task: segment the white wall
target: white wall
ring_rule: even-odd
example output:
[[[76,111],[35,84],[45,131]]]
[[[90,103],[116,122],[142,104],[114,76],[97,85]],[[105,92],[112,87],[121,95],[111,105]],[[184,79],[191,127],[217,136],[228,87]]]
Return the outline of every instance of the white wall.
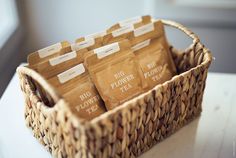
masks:
[[[25,0],[24,2],[25,18],[27,30],[27,36],[26,51],[30,52],[48,45],[59,41],[66,40],[73,42],[75,39],[84,35],[94,33],[102,30],[106,28],[112,24],[120,20],[138,15],[142,15],[143,11],[143,6],[144,0],[102,0],[97,1],[95,0],[68,0],[70,1],[54,0],[49,1],[47,0]]]

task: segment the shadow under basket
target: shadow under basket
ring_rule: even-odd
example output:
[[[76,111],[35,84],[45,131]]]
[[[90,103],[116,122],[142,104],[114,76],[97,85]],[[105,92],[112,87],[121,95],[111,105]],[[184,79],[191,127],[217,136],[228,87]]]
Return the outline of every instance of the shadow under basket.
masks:
[[[202,101],[208,69],[212,60],[211,52],[201,44],[199,38],[191,31],[182,25],[172,21],[162,20],[164,24],[179,29],[192,38],[193,42],[183,53],[170,46],[170,50],[177,68],[178,74],[168,81],[155,87],[149,91],[136,97],[131,100],[112,110],[107,112],[96,118],[90,121],[86,121],[79,118],[72,113],[67,102],[60,96],[42,76],[30,68],[24,67],[18,67],[17,71],[19,75],[21,88],[24,94],[25,100],[25,118],[27,126],[31,128],[35,137],[39,140],[54,157],[100,157],[104,158],[111,157],[136,157],[149,149],[158,142],[162,140],[182,127],[192,120],[200,115],[202,108]]]

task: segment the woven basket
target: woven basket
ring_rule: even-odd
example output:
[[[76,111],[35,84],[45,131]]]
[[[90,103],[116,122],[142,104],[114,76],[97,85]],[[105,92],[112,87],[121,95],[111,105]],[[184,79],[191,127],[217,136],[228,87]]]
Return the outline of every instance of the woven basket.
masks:
[[[131,100],[112,110],[105,113],[89,122],[78,118],[70,110],[68,104],[48,83],[42,76],[30,68],[24,67],[18,67],[17,71],[19,75],[21,88],[24,94],[26,106],[25,107],[25,118],[27,126],[31,128],[35,137],[39,140],[54,157],[100,157],[104,158],[111,157],[136,157],[149,149],[154,145],[179,129],[201,114],[202,107],[201,107],[208,69],[212,59],[210,51],[201,44],[198,37],[188,29],[180,24],[172,21],[162,20],[165,25],[174,27],[182,31],[193,39],[193,43],[183,52],[178,51],[171,46],[170,49],[179,74],[175,76],[170,80]]]

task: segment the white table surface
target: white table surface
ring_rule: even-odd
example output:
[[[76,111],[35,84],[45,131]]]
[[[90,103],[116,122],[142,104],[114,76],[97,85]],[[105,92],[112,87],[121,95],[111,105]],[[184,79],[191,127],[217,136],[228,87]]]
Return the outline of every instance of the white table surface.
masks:
[[[197,157],[216,158],[216,157],[225,158],[236,157],[236,103],[236,74],[231,74],[209,73],[203,102],[203,111],[200,117],[181,129],[177,132],[160,143],[156,145],[150,150],[139,157],[144,158],[152,158],[156,157],[165,158],[173,158],[171,157],[180,158]],[[25,126],[24,117],[24,103],[23,96],[20,90],[18,76],[15,74],[7,88],[0,101],[0,158],[49,158],[51,156],[37,140],[33,136],[30,130]]]

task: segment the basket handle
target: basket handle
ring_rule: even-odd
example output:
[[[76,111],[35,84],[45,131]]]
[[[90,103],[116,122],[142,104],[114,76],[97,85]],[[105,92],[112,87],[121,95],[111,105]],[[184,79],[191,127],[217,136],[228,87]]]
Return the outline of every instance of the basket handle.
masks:
[[[17,68],[17,72],[20,78],[20,80],[22,83],[22,91],[23,89],[24,93],[27,93],[25,89],[25,82],[31,84],[30,90],[33,94],[38,96],[45,105],[45,106],[49,107],[53,107],[60,99],[61,98],[60,96],[54,88],[39,74],[35,71],[27,67],[23,66],[20,66]],[[28,95],[30,94],[25,94]],[[45,100],[46,98],[46,102]]]
[[[200,41],[198,36],[190,30],[181,24],[174,21],[168,20],[163,20],[162,18],[161,22],[162,20],[162,23],[168,26],[171,26],[176,28],[182,31],[191,38],[193,39],[193,43],[199,43]]]

